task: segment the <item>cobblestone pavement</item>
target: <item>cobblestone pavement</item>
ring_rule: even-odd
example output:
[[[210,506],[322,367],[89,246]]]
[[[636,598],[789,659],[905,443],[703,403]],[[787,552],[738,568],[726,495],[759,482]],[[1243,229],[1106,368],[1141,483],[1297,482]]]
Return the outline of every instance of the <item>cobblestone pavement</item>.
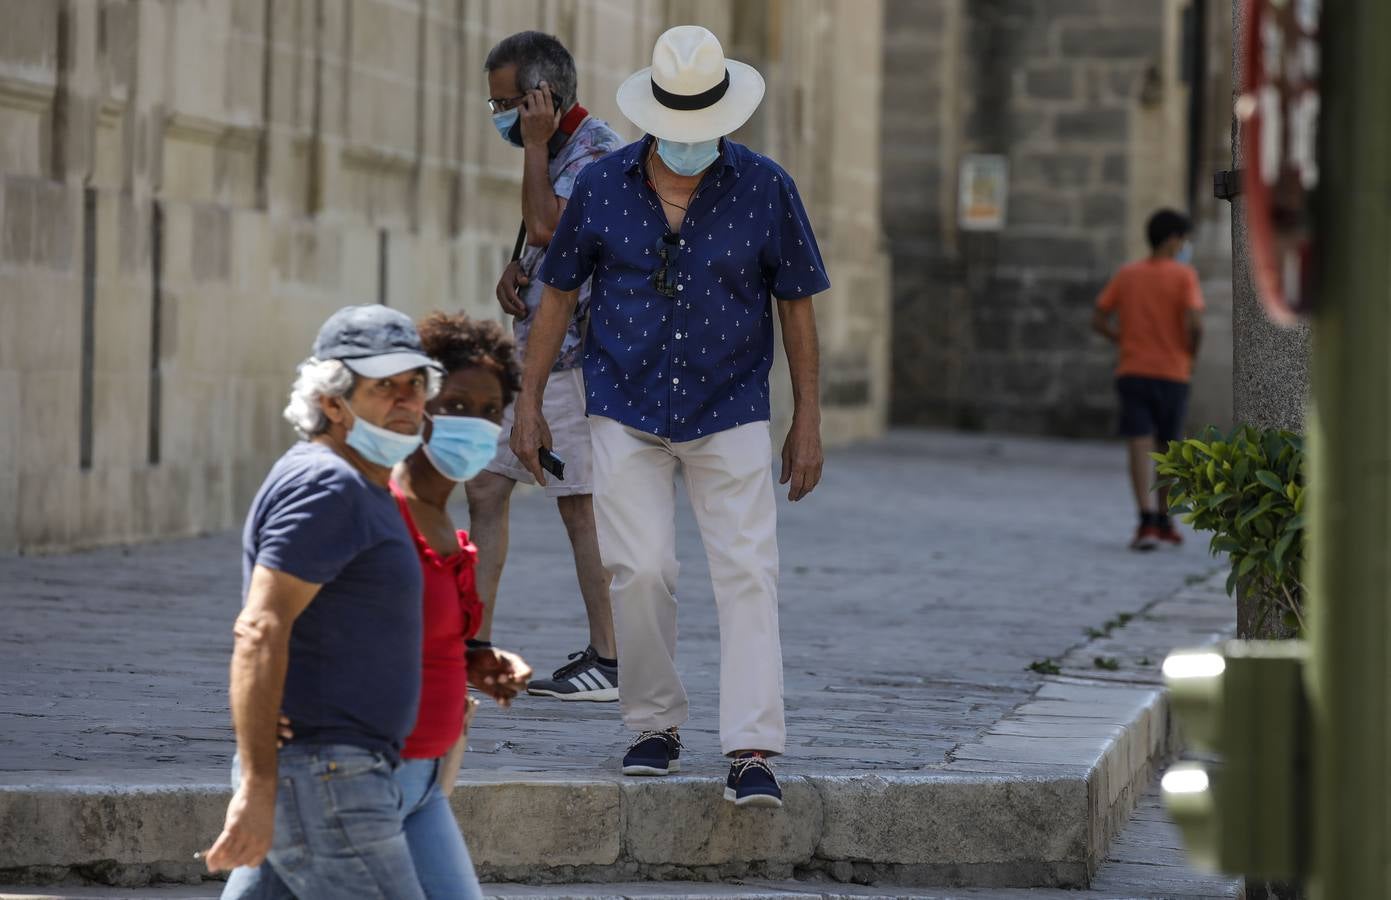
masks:
[[[783,771],[814,774],[933,769],[1032,696],[1041,683],[1028,664],[1049,657],[1079,675],[1095,651],[1118,657],[1123,681],[1150,681],[1159,656],[1144,638],[1145,615],[1134,635],[1107,626],[1178,592],[1167,606],[1182,616],[1206,602],[1215,565],[1195,539],[1182,548],[1140,556],[1124,549],[1131,522],[1120,447],[1112,445],[900,431],[880,441],[831,453],[823,486],[807,502],[782,506],[783,625],[790,738]],[[223,781],[232,746],[225,701],[226,666],[239,589],[237,537],[225,535],[43,558],[0,558],[0,591],[9,626],[0,636],[0,784],[206,783]],[[628,896],[899,896],[997,898],[1234,896],[1232,881],[1195,875],[1183,862],[1175,833],[1151,795],[1142,804],[1090,891],[879,889],[824,883],[671,884],[489,887],[498,897]],[[544,671],[583,645],[582,616],[562,527],[551,503],[529,491],[514,503],[512,564],[504,577],[498,636]],[[487,779],[509,771],[588,775],[612,771],[625,741],[615,706],[526,699],[507,712],[488,708],[475,725],[464,775]],[[719,774],[716,728],[717,633],[706,567],[692,517],[684,509],[677,527],[682,573],[682,670],[692,697],[692,720],[685,730],[696,774]],[[212,897],[217,885],[162,888],[0,888],[0,897]],[[1089,643],[1089,628],[1108,633]]]
[[[1142,556],[1125,549],[1133,517],[1124,480],[1123,450],[1116,445],[913,431],[829,454],[822,487],[795,506],[781,499],[782,625],[790,735],[783,771],[810,773],[929,769],[1030,697],[1040,680],[1027,666],[1086,642],[1085,632],[1173,592],[1215,570],[1200,539]],[[207,783],[225,780],[232,746],[225,695],[231,624],[239,605],[238,537],[230,534],[58,556],[0,558],[0,588],[8,626],[0,634],[0,784]],[[511,559],[503,580],[496,640],[523,653],[540,672],[552,669],[585,644],[582,612],[563,528],[551,502],[530,491],[514,501]],[[485,708],[475,724],[465,771],[611,772],[626,742],[616,706],[525,698],[508,711]],[[692,719],[684,732],[695,774],[718,774],[716,620],[707,569],[694,520],[684,506],[679,518],[681,669],[691,696]]]

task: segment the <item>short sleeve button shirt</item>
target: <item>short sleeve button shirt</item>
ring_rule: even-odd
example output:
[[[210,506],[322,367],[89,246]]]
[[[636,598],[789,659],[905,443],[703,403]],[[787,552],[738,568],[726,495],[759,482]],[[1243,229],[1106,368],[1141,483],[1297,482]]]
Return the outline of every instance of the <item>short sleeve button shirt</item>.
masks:
[[[658,198],[647,179],[644,162],[653,138],[647,137],[586,167],[579,175],[540,270],[540,281],[562,291],[574,290],[593,277],[589,329],[584,358],[588,412],[676,442],[688,441],[770,417],[768,377],[774,355],[772,301],[809,297],[829,288],[829,280],[805,210],[792,178],[773,161],[727,139],[693,195],[674,250],[666,255],[674,272],[675,297],[661,293],[653,277],[663,263],[658,251],[670,229]]]
[[[569,202],[577,175],[591,162],[621,147],[622,140],[605,121],[589,115],[549,163],[549,174],[554,194]],[[542,283],[535,277],[546,248],[527,245],[521,258],[521,268],[531,281],[521,294],[529,313],[526,317],[515,320],[514,330],[519,356],[524,354],[524,347],[542,297]],[[553,369],[559,371],[580,366],[583,344],[582,323],[588,312],[589,286],[587,282],[580,287],[580,296]]]

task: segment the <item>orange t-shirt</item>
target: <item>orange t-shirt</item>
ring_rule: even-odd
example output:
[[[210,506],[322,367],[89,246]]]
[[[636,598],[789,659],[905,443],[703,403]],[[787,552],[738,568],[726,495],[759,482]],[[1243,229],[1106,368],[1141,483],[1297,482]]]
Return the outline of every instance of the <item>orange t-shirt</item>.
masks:
[[[1097,301],[1098,309],[1116,314],[1119,326],[1119,355],[1116,376],[1139,376],[1187,383],[1191,377],[1192,361],[1187,310],[1201,310],[1204,306],[1196,271],[1190,266],[1168,259],[1147,258],[1122,267],[1107,285]]]

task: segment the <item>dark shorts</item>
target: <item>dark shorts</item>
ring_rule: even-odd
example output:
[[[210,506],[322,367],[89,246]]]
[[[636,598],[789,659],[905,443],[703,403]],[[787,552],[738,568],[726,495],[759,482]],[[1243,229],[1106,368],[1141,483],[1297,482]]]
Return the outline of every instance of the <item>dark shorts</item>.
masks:
[[[1115,380],[1120,399],[1120,413],[1119,432],[1121,436],[1131,438],[1152,436],[1160,443],[1182,439],[1189,392],[1189,384],[1161,379],[1135,376],[1121,376]]]

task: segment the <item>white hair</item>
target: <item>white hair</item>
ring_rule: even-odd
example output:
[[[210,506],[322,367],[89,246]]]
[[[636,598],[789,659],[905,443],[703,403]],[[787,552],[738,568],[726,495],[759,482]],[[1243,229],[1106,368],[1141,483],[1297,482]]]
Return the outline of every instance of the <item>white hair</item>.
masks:
[[[323,433],[329,428],[329,421],[320,404],[321,398],[347,397],[351,393],[358,377],[340,360],[320,360],[310,356],[300,364],[283,415],[302,438],[308,439]],[[427,368],[427,398],[433,398],[442,387],[442,377],[434,368]]]

